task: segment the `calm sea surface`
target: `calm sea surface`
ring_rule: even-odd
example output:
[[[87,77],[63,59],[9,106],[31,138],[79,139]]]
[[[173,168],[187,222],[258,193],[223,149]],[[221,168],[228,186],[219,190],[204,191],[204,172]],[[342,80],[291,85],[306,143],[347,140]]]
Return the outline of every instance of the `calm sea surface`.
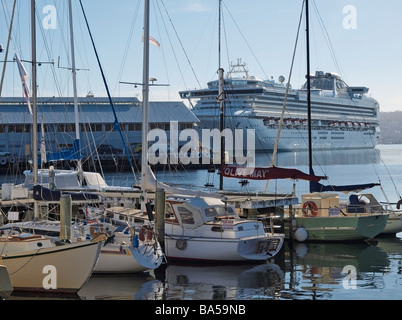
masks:
[[[402,300],[402,232],[394,238],[379,238],[377,244],[339,244],[287,243],[281,252],[269,262],[237,265],[211,265],[191,264],[181,265],[169,264],[157,271],[139,275],[111,276],[93,276],[73,299],[90,300]],[[315,173],[319,175],[325,174],[329,177],[328,184],[358,184],[374,182],[381,182],[382,186],[367,190],[383,202],[395,202],[399,200],[402,189],[402,145],[381,145],[375,150],[316,152],[314,159]],[[219,185],[219,178],[217,174],[208,174],[206,170],[190,171],[171,171],[167,170],[155,173],[159,180],[184,187],[202,186],[207,182]],[[307,152],[279,153],[278,158],[278,166],[291,167],[308,172]],[[227,178],[224,182],[225,189],[236,190],[264,191],[267,186],[265,181],[251,181],[243,190],[237,180]],[[270,181],[267,192],[291,193],[293,181]],[[133,184],[132,174],[107,174],[107,181],[111,184]],[[308,191],[308,182],[298,181],[295,187],[298,196]],[[270,155],[259,154],[257,160],[257,165],[270,165]],[[24,299],[19,296],[12,296],[8,299]],[[49,297],[35,297],[39,299],[49,299]]]

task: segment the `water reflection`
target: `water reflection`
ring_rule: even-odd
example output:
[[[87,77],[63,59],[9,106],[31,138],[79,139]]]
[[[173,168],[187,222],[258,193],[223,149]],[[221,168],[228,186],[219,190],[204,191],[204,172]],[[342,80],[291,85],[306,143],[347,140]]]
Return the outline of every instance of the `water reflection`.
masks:
[[[389,272],[390,262],[388,254],[381,246],[363,243],[359,244],[342,244],[298,243],[292,248],[288,248],[289,262],[288,268],[290,275],[288,284],[289,289],[282,293],[281,297],[289,299],[342,299],[346,297],[350,297],[351,289],[354,289],[353,295],[361,291],[360,290],[369,286],[373,288],[378,288],[382,286],[384,273]]]
[[[165,299],[184,300],[244,300],[260,298],[269,299],[275,298],[282,288],[284,276],[284,273],[279,266],[273,263],[266,263],[255,265],[211,265],[203,266],[191,264],[180,265],[170,264],[166,267],[165,274],[159,277],[164,283],[164,292]]]
[[[358,243],[354,244],[333,243],[329,244],[319,243],[286,243],[282,251],[269,262],[252,264],[232,265],[168,264],[144,274],[120,275],[93,275],[76,296],[68,297],[12,294],[8,300],[25,299],[52,300],[65,299],[98,300],[217,300],[353,300],[402,299],[400,288],[402,281],[402,240],[397,238],[379,238],[377,244]],[[348,281],[348,275],[355,276],[355,283]]]
[[[138,300],[143,299],[149,295],[150,295],[151,300],[156,293],[157,295],[160,282],[147,273],[142,274],[109,275],[93,275],[78,293],[79,297],[83,300]]]

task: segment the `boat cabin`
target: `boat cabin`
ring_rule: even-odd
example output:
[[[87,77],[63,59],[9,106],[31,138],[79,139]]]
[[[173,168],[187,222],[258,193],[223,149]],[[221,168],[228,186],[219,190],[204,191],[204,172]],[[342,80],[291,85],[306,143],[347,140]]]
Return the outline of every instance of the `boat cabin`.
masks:
[[[206,198],[186,196],[177,196],[173,195],[166,198],[166,209],[165,213],[167,217],[167,221],[170,219],[177,222],[185,228],[190,229],[195,229],[206,223],[224,219],[238,219],[239,217],[235,210],[234,206],[226,204],[219,199],[213,198]]]
[[[339,198],[338,194],[332,193],[322,193],[316,192],[318,193],[310,193],[302,195],[302,211],[303,217],[313,217],[318,216],[325,217],[334,216],[338,216],[341,214],[341,210],[339,206]]]

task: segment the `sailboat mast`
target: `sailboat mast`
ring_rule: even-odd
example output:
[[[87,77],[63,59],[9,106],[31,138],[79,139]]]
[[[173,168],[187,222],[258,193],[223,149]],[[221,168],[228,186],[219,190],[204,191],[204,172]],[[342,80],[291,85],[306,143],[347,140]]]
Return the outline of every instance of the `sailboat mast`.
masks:
[[[306,49],[307,71],[307,76],[306,74],[307,82],[307,102],[308,124],[308,146],[309,154],[308,152],[309,160],[309,168],[310,174],[313,174],[312,161],[312,126],[311,121],[312,123],[311,116],[311,92],[310,69],[310,55],[309,32],[309,11],[308,0],[305,0],[306,24]]]
[[[75,57],[74,38],[73,19],[72,8],[72,4],[71,0],[69,0],[69,14],[70,36],[71,57],[72,69],[73,91],[74,98],[74,102],[75,124],[75,128],[76,140],[80,142],[79,114],[78,111],[78,98],[77,94],[76,71]],[[81,163],[81,155],[79,154],[78,157],[78,164],[77,162],[78,169],[79,174],[82,172]],[[81,152],[80,143],[78,146],[79,153]]]
[[[147,172],[148,158],[147,160],[148,144],[147,137],[149,129],[148,125],[149,95],[149,0],[145,0],[144,9],[144,32],[143,65],[143,82],[142,91],[143,99],[142,122],[142,145],[141,168],[141,201],[142,210],[144,208],[146,199],[145,184]]]
[[[36,55],[36,34],[35,11],[35,0],[31,0],[31,38],[32,60],[32,97],[33,101],[32,106],[32,144],[33,164],[33,168],[34,172],[33,177],[33,186],[37,185],[38,181],[38,143],[37,138],[38,134],[37,117],[37,86]],[[37,201],[34,201],[34,217],[38,219],[38,205]]]
[[[220,160],[221,166],[225,164],[225,139],[223,135],[224,125],[224,90],[223,86],[224,82],[224,71],[221,65],[221,0],[219,0],[219,24],[218,47],[218,63],[219,67],[218,71],[219,87],[218,96],[218,100],[220,104],[220,123],[221,141],[220,152],[221,156]],[[220,177],[219,190],[223,190],[223,176],[224,175],[220,174],[219,179]]]

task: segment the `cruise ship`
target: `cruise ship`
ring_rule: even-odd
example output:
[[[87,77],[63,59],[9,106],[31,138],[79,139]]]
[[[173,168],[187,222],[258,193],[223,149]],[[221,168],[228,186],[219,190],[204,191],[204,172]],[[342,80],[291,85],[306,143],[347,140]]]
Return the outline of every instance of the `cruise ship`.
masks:
[[[320,71],[311,76],[311,112],[312,146],[314,150],[355,149],[371,149],[375,147],[379,139],[380,134],[379,119],[379,105],[377,101],[367,95],[369,88],[348,86],[338,74]],[[232,63],[231,67],[224,80],[224,91],[225,95],[224,110],[225,127],[232,130],[243,129],[243,141],[246,141],[246,129],[255,129],[255,150],[260,152],[274,149],[285,98],[286,88],[284,76],[280,76],[278,80],[261,80],[249,75],[247,65],[239,59],[236,63]],[[307,94],[307,82],[299,89],[293,89],[289,87],[277,151],[299,151],[308,149]],[[179,92],[181,98],[188,100],[193,112],[200,121],[198,130],[220,128],[219,122],[220,105],[217,100],[219,80],[209,81],[206,89],[185,90]]]

